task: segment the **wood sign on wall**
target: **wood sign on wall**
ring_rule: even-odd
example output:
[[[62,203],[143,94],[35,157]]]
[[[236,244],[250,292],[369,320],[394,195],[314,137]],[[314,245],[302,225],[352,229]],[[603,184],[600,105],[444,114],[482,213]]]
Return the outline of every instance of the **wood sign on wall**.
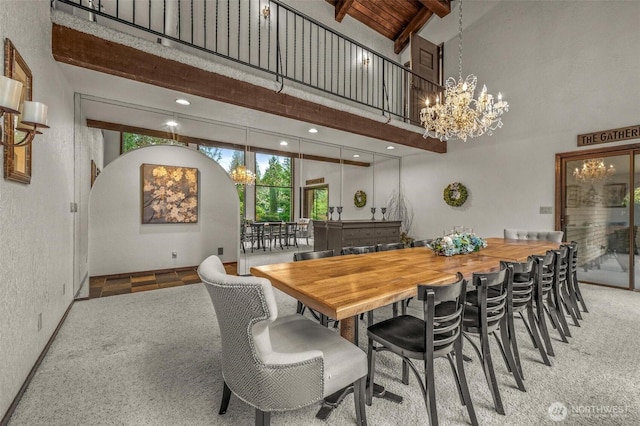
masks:
[[[597,144],[607,143],[640,138],[640,125],[633,126],[608,130],[585,134],[578,135],[577,140],[577,146],[589,146]]]

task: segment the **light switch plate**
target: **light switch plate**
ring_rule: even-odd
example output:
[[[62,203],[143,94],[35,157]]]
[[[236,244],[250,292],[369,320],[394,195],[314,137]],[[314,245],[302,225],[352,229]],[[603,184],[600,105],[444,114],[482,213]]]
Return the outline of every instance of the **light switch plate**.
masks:
[[[550,206],[540,206],[540,214],[552,214],[553,212],[553,208]]]

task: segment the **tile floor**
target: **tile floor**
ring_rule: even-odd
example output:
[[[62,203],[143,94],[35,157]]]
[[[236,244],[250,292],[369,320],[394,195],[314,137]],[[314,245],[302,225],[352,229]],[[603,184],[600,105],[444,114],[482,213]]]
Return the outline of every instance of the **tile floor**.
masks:
[[[200,283],[201,281],[197,273],[197,266],[191,267],[179,268],[174,270],[152,271],[127,274],[121,274],[109,276],[90,277],[90,292],[89,297],[94,298],[152,290],[162,288]],[[237,263],[224,264],[228,274],[236,274]]]

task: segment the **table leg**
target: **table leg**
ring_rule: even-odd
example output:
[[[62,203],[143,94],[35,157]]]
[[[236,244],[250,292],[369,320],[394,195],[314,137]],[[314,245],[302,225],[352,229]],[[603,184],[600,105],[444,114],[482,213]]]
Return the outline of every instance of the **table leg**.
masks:
[[[340,320],[340,335],[348,341],[353,342],[357,345],[359,343],[355,339],[356,329],[358,316],[354,316],[352,317],[345,318],[342,320]]]

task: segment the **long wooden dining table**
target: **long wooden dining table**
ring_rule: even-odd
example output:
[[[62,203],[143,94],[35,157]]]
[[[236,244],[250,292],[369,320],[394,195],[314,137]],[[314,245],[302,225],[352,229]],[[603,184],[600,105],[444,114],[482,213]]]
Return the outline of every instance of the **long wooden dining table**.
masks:
[[[559,243],[535,240],[512,240],[500,238],[487,238],[487,247],[473,253],[448,257],[435,255],[428,247],[409,248],[357,255],[349,255],[253,267],[249,270],[253,275],[269,279],[273,286],[327,317],[340,321],[340,332],[343,337],[353,342],[356,336],[355,328],[358,315],[417,295],[417,285],[427,283],[433,285],[450,283],[455,280],[457,272],[461,272],[468,280],[474,272],[489,272],[498,270],[500,260],[523,262],[531,255],[543,255],[548,250],[559,248]]]
[[[530,255],[545,254],[547,250],[559,249],[559,243],[544,241],[520,240],[509,240],[501,238],[487,238],[487,247],[473,253],[448,257],[435,255],[432,250],[426,247],[409,248],[356,255],[348,255],[253,267],[249,270],[253,275],[269,279],[273,286],[326,316],[340,321],[340,335],[358,345],[357,321],[358,315],[417,295],[417,284],[437,285],[453,282],[460,271],[468,280],[474,272],[489,272],[499,270],[500,260],[519,262],[525,261]],[[316,417],[325,420],[352,389],[348,387],[326,398]],[[396,402],[402,402],[403,398],[385,390],[382,386],[374,383],[374,396],[385,398]]]

